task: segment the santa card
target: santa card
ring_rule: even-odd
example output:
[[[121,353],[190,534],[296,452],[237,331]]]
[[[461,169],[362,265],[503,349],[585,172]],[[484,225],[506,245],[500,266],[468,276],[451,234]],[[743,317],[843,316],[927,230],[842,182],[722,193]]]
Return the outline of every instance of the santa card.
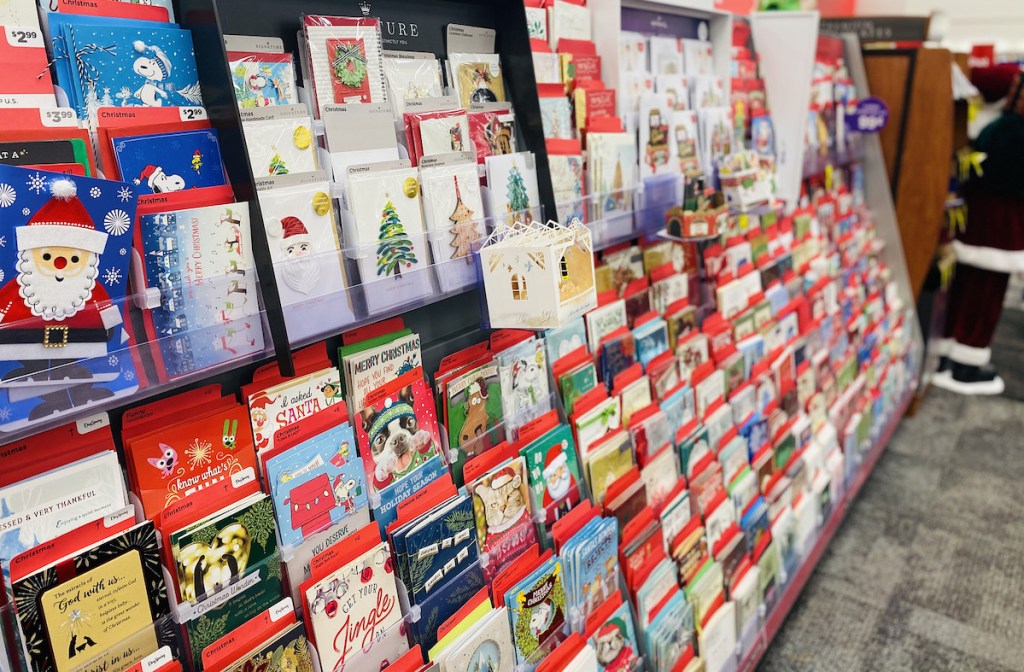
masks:
[[[138,386],[122,318],[133,222],[135,218],[135,191],[132,185],[71,175],[0,165],[0,241],[0,268],[6,281],[0,288],[0,431],[11,431],[73,409],[80,410],[134,392]]]
[[[260,453],[274,449],[277,434],[283,429],[312,417],[337,403],[343,403],[340,388],[340,373],[332,366],[307,374],[298,376],[249,394],[248,399],[249,412],[256,450]]]

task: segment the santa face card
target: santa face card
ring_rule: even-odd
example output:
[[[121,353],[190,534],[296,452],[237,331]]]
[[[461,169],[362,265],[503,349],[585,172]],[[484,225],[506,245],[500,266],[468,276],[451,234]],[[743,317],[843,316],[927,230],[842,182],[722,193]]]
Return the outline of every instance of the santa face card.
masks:
[[[80,409],[136,391],[137,383],[122,321],[137,190],[130,184],[0,165],[0,236],[6,243],[0,247],[0,268],[6,281],[0,288],[0,431],[11,431],[73,408]]]
[[[526,461],[532,507],[539,514],[543,512],[545,525],[549,526],[556,520],[569,511],[581,499],[580,484],[580,470],[577,462],[575,446],[571,430],[567,425],[561,425],[521,450],[521,454]]]
[[[505,217],[509,223],[516,219],[523,219],[524,211],[531,210],[540,205],[539,193],[534,155],[530,153],[517,153],[501,156],[491,156],[486,158],[487,180],[490,195],[489,214],[493,217]]]
[[[117,140],[114,145],[114,153],[120,174],[126,179],[132,179],[141,194],[174,192],[194,188],[226,185],[227,181],[220,152],[216,130],[206,129],[197,131],[124,137]]]
[[[297,304],[327,294],[340,292],[346,285],[334,212],[330,196],[330,186],[322,172],[316,179],[291,186],[283,186],[259,191],[258,197],[267,232],[281,299],[284,305]],[[286,180],[275,180],[283,185]],[[294,325],[289,324],[290,334]]]

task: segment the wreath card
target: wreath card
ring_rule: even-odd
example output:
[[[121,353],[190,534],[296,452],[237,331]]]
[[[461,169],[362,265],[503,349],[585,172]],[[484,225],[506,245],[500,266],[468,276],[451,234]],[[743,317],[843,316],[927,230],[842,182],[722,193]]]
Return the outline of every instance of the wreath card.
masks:
[[[316,107],[320,116],[327,105],[338,103],[359,103],[382,102],[387,100],[387,88],[384,76],[380,28],[378,19],[315,15],[304,15],[303,22]]]

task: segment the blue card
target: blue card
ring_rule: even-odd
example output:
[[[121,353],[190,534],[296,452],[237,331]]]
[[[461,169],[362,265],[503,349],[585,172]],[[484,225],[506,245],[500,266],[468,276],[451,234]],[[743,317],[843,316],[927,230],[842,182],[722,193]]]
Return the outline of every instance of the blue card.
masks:
[[[668,350],[668,327],[664,319],[655,318],[635,328],[633,332],[636,343],[637,357],[645,371],[648,365],[655,357]]]
[[[56,19],[51,14],[51,33],[54,37],[54,51],[66,61],[57,80],[66,90],[80,117],[91,118],[99,107],[108,106],[128,107],[199,106],[203,104],[190,31],[166,24],[127,20],[100,21],[95,17],[78,17],[71,19]]]
[[[414,642],[418,643],[427,651],[438,642],[438,627],[449,619],[485,586],[484,575],[479,562],[475,562],[443,586],[427,600],[420,604],[420,618],[410,626]]]
[[[362,463],[357,454],[354,433],[351,425],[346,422],[268,459],[266,463],[266,477],[274,504],[282,547],[294,547],[313,534],[362,513],[362,524],[368,522],[368,498]],[[318,513],[313,518],[304,514],[312,507]],[[349,528],[354,532],[363,525],[354,525]]]
[[[440,593],[443,588],[478,559],[478,551],[476,529],[472,498],[465,495],[452,506],[444,509],[422,524],[413,526],[403,536],[405,561],[408,567],[408,574],[405,578],[410,599],[413,604],[420,604]],[[399,544],[396,531],[396,551]]]
[[[136,205],[135,188],[130,184],[4,165],[0,165],[0,296],[0,431],[12,431],[71,409],[82,409],[134,392],[138,388],[123,321],[126,285]]]
[[[610,616],[605,622],[601,624],[588,641],[597,653],[598,670],[602,672],[629,672],[634,669],[639,659],[640,651],[629,603],[623,602]]]
[[[135,136],[119,138],[114,145],[114,153],[121,176],[127,180],[133,180],[142,194],[174,192],[186,189],[226,185],[227,181],[215,128],[173,133]]]

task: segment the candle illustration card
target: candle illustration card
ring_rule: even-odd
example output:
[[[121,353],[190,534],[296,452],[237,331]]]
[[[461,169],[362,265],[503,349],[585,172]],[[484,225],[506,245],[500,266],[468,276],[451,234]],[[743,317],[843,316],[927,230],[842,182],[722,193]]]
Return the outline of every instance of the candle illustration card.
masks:
[[[227,183],[215,128],[193,131],[124,137],[117,140],[114,145],[114,153],[120,173],[126,179],[131,179],[142,194],[174,192],[188,189],[223,185]]]

